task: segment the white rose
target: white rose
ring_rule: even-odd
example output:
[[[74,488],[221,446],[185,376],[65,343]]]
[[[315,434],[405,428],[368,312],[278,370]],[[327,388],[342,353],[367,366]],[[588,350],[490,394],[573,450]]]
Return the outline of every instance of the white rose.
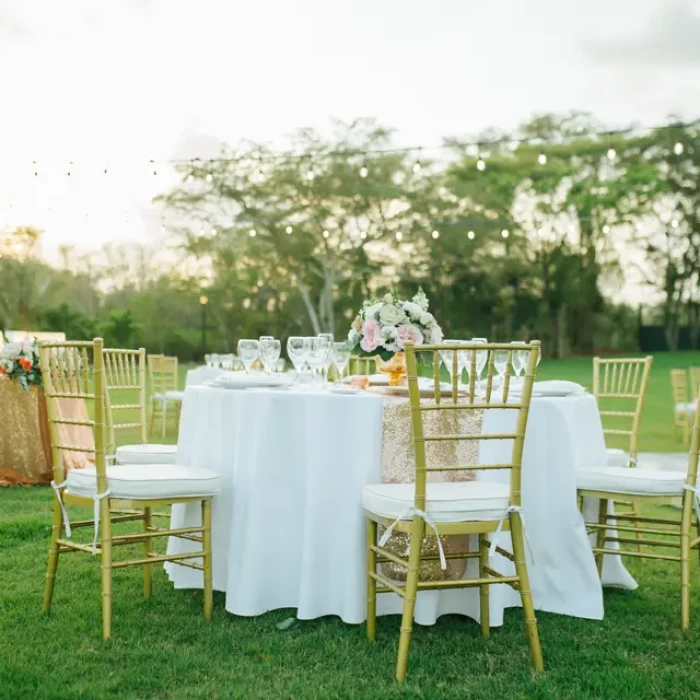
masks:
[[[383,306],[383,302],[379,302],[367,307],[363,311],[363,318],[368,319],[377,320],[377,315]]]
[[[403,307],[404,311],[414,320],[419,320],[424,312],[422,308],[417,304],[413,302],[404,302]]]
[[[435,321],[434,316],[430,313],[426,312],[421,315],[419,320],[420,324],[427,327],[432,325]]]
[[[385,304],[381,309],[379,313],[379,320],[384,325],[395,326],[405,321],[405,313],[399,308],[392,304]]]
[[[392,295],[389,293],[383,297],[383,302],[386,304],[393,304],[394,300]]]
[[[442,342],[443,338],[443,334],[440,326],[436,324],[430,331],[429,335],[431,344],[438,344]]]

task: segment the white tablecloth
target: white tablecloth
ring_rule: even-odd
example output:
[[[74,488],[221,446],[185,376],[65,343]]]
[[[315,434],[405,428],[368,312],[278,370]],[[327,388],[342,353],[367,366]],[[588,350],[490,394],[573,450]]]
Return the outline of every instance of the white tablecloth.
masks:
[[[217,378],[224,370],[217,368],[210,367],[205,365],[187,371],[185,383],[185,387],[200,385]]]
[[[247,617],[278,608],[296,608],[300,620],[335,614],[350,624],[365,620],[365,527],[361,501],[363,486],[380,481],[382,398],[368,395],[347,396],[287,391],[235,391],[203,386],[188,387],[182,409],[178,462],[213,469],[225,475],[224,491],[215,498],[213,512],[213,588],[226,592],[226,610]],[[533,399],[524,453],[523,502],[526,521],[536,560],[531,572],[535,602],[540,609],[596,619],[603,617],[602,592],[580,514],[576,509],[575,468],[605,459],[604,439],[594,399],[589,397]],[[441,614],[460,613],[478,619],[478,589],[419,592],[415,620],[420,624],[433,624]],[[491,625],[501,625],[504,607],[519,603],[507,586],[491,588]],[[201,573],[169,563],[166,567],[176,587],[201,588]],[[172,527],[198,523],[199,507],[193,504],[173,507]],[[490,412],[483,432],[502,432],[514,412]],[[400,613],[401,601],[395,594],[381,594],[378,601],[378,614]],[[483,442],[481,462],[493,462],[508,443]],[[611,569],[617,585],[636,585],[619,563]],[[191,551],[191,543],[172,538],[169,551]],[[500,478],[492,470],[487,478]]]

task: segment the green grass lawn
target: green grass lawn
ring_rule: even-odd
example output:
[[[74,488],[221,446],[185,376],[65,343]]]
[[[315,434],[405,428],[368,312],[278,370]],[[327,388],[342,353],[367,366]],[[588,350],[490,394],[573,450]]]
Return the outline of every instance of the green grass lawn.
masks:
[[[99,562],[79,553],[61,557],[52,614],[44,617],[41,607],[51,508],[51,491],[46,488],[0,488],[0,698],[299,698],[426,698],[619,699],[700,698],[700,598],[694,589],[690,634],[680,632],[679,572],[676,564],[647,561],[628,564],[641,586],[636,592],[605,590],[606,620],[595,622],[539,612],[538,617],[547,673],[535,678],[530,674],[528,649],[521,610],[508,610],[503,628],[494,629],[489,640],[483,640],[474,621],[455,616],[442,617],[434,627],[415,628],[407,683],[402,687],[393,681],[400,618],[379,617],[377,644],[367,643],[364,626],[347,626],[334,617],[302,622],[282,632],[277,625],[295,614],[293,610],[274,611],[257,618],[238,618],[225,612],[222,594],[215,594],[213,622],[203,621],[201,592],[173,590],[162,569],[156,569],[153,598],[143,600],[140,568],[117,570],[114,577],[114,638],[106,643],[101,638]],[[700,363],[698,352],[656,356],[643,423],[642,450],[671,450],[671,404],[668,369]],[[567,378],[590,386],[590,359],[542,362],[539,378]],[[694,570],[691,582],[697,590],[700,578]]]

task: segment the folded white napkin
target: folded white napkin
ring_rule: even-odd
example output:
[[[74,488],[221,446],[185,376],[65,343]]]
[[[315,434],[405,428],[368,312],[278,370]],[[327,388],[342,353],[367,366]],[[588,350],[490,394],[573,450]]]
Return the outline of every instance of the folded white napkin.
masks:
[[[241,386],[239,387],[254,387],[277,386],[285,385],[291,383],[291,378],[283,373],[277,373],[269,375],[261,372],[249,372],[251,373],[227,371],[221,374],[211,383],[229,387]]]

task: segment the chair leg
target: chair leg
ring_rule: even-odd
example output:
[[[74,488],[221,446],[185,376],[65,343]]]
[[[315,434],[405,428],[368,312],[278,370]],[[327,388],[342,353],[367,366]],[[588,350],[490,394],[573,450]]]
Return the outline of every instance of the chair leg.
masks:
[[[376,546],[377,540],[377,523],[367,517],[367,609],[366,613],[367,621],[367,636],[370,641],[375,641],[376,637],[376,599],[377,595],[376,590],[377,586],[376,581],[368,574],[376,572],[377,562],[377,556],[371,547]]]
[[[639,553],[643,552],[642,542],[643,544],[643,536],[640,531],[641,527],[641,524],[639,520],[633,520],[633,526],[635,529],[635,538],[637,542],[636,548]],[[635,516],[639,516],[639,510],[636,502],[630,503],[631,513]],[[640,557],[640,562],[644,563],[645,559],[641,558]]]
[[[152,591],[152,564],[145,564],[143,568],[144,580],[144,596],[147,598],[151,597]],[[144,533],[148,533],[152,523],[152,509],[149,507],[144,508],[143,529]],[[144,558],[148,558],[150,553],[151,545],[151,538],[147,537],[144,542],[143,546],[144,550]]]
[[[166,433],[167,411],[168,403],[164,399],[162,403],[161,412],[161,419],[162,417],[161,428],[162,438],[165,438]]]
[[[110,498],[103,498],[100,503],[101,543],[101,573],[102,597],[103,638],[108,640],[111,636],[112,628],[112,544],[110,510]]]
[[[608,503],[608,499],[600,499],[599,508],[598,523],[601,525],[606,525],[607,521]],[[600,549],[604,548],[607,537],[607,527],[602,527],[597,530],[596,541],[596,548]],[[595,556],[596,566],[598,571],[599,577],[602,577],[603,558],[604,554],[601,552],[596,552]]]
[[[690,533],[684,530],[681,534],[681,607],[682,629],[684,632],[689,630],[690,606]]]
[[[406,586],[405,587],[403,609],[396,672],[396,680],[404,683],[406,676],[407,664],[417,592],[420,567],[421,549],[424,532],[424,525],[423,520],[414,517],[413,527],[412,525]]]
[[[487,584],[479,586],[480,608],[480,623],[481,633],[484,638],[488,637],[490,633],[490,614],[489,591],[490,586]],[[488,574],[484,571],[484,567],[487,567],[489,563],[489,543],[488,538],[484,535],[479,535],[479,578],[488,578]]]
[[[533,667],[536,672],[544,671],[543,659],[539,639],[536,617],[530,589],[525,553],[522,525],[519,511],[510,513],[511,533],[515,568],[519,581],[519,587],[530,649]]]
[[[54,509],[50,545],[48,559],[48,564],[45,583],[44,593],[43,608],[44,612],[49,612],[51,607],[59,558],[58,545],[58,540],[60,537],[62,525],[62,512],[56,496],[54,496]]]
[[[212,616],[213,602],[212,558],[211,529],[212,525],[211,510],[211,499],[207,498],[202,501],[201,506],[201,511],[203,531],[202,530],[203,560],[203,585],[204,607],[204,616],[205,620],[211,620]]]
[[[154,401],[151,401],[150,410],[151,408],[150,415],[150,419],[148,431],[148,435],[151,436],[153,432],[153,428],[156,410],[156,405]]]

